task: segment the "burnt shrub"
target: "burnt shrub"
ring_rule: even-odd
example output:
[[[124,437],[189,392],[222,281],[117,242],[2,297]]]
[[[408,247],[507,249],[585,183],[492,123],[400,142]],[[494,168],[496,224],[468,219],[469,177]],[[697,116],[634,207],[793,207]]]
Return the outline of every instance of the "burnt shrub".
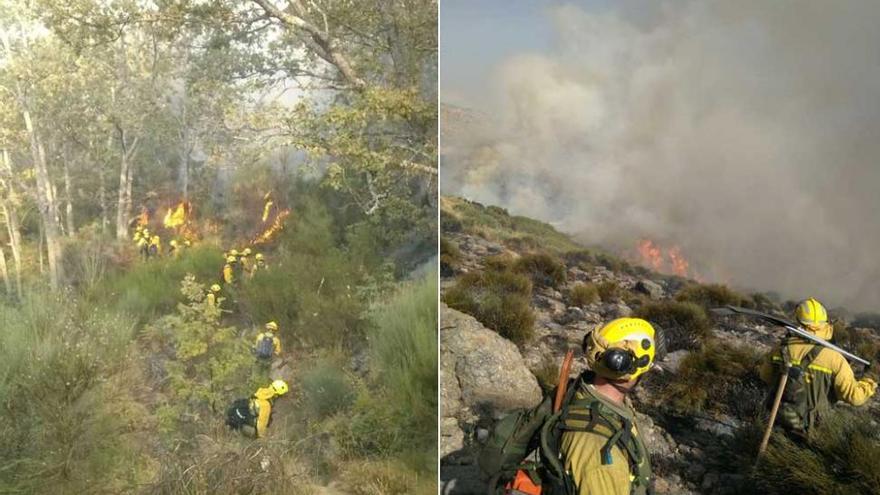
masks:
[[[555,257],[545,253],[525,255],[515,261],[513,268],[516,272],[522,273],[528,275],[535,284],[543,286],[555,288],[565,282],[566,276],[566,267],[560,260]]]
[[[636,311],[635,316],[639,317],[661,326],[664,330],[668,351],[671,352],[682,349],[694,349],[710,337],[711,323],[705,310],[697,304],[690,302],[668,301],[645,303]]]
[[[487,270],[483,272],[466,274],[458,279],[457,283],[446,292],[443,299],[448,306],[471,315],[487,327],[518,344],[524,343],[532,338],[535,318],[530,306],[532,284],[529,278],[521,274],[508,271]]]

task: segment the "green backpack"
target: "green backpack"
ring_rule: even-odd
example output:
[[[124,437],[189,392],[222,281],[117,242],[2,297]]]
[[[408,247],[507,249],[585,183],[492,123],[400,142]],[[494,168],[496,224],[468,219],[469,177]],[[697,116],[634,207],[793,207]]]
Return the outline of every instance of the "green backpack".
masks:
[[[829,388],[826,383],[830,383],[830,379],[824,377],[825,373],[810,369],[812,364],[824,347],[815,344],[804,356],[799,362],[791,358],[789,345],[785,344],[781,350],[781,356],[773,356],[772,360],[780,373],[784,371],[786,361],[790,362],[792,366],[788,369],[788,379],[783,393],[778,417],[779,424],[789,431],[804,434],[815,422],[816,411],[811,411],[810,403],[811,387]],[[776,393],[774,388],[768,398],[772,403],[772,396]],[[812,383],[816,380],[820,383]]]
[[[583,377],[570,380],[560,411],[552,412],[552,399],[555,395],[555,391],[547,396],[538,407],[530,410],[518,409],[503,417],[494,427],[478,458],[479,467],[485,476],[489,478],[489,494],[494,495],[504,494],[504,485],[514,477],[518,471],[525,471],[536,485],[541,486],[541,495],[577,495],[578,491],[570,474],[566,471],[560,452],[562,434],[566,431],[589,431],[605,436],[608,440],[602,450],[603,465],[611,463],[611,448],[616,445],[626,453],[633,478],[632,493],[653,493],[649,462],[644,462],[648,454],[640,440],[631,435],[632,423],[594,398],[575,399],[575,394],[583,382]],[[532,452],[537,454],[528,459]]]

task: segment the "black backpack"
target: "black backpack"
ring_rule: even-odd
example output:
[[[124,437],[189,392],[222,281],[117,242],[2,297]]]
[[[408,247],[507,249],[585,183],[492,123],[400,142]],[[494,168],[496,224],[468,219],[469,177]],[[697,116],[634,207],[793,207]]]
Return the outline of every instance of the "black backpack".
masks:
[[[255,352],[257,357],[263,359],[269,359],[273,356],[274,352],[274,340],[273,336],[269,335],[265,335],[258,343],[256,347]]]
[[[227,411],[227,425],[234,430],[238,430],[245,426],[254,426],[255,428],[257,418],[251,406],[251,400],[243,398],[234,401]]]

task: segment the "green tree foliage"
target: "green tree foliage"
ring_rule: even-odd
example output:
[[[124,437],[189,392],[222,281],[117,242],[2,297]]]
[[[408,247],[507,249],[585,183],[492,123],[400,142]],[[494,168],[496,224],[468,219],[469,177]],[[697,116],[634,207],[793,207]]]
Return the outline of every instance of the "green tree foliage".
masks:
[[[197,282],[194,276],[188,274],[180,284],[180,292],[187,302],[178,304],[177,313],[166,315],[147,327],[147,332],[160,347],[170,348],[171,353],[164,366],[167,377],[167,386],[171,400],[162,412],[164,418],[196,419],[207,410],[216,414],[223,410],[232,391],[246,389],[248,372],[253,361],[246,344],[234,327],[221,325],[221,310],[216,306],[207,304],[205,300],[205,286]],[[178,425],[164,425],[170,429]]]

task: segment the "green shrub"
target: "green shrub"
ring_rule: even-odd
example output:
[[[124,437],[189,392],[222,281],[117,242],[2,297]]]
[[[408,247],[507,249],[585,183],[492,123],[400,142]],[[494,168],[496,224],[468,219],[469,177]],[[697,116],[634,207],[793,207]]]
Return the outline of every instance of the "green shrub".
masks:
[[[454,270],[454,268],[461,259],[461,252],[456,244],[445,237],[440,237],[440,260],[441,272],[446,276],[451,276]]]
[[[302,406],[310,418],[320,419],[331,415],[347,408],[354,402],[355,393],[350,380],[343,371],[339,362],[325,358],[309,364],[302,376],[300,382],[302,394]]]
[[[504,271],[512,269],[517,259],[509,254],[499,254],[497,255],[489,256],[483,259],[485,270],[490,271]]]
[[[128,466],[137,464],[143,452],[131,442],[146,415],[129,393],[138,386],[137,373],[126,373],[130,356],[128,351],[135,328],[132,319],[106,308],[84,304],[71,290],[54,293],[33,291],[25,293],[21,305],[0,305],[0,402],[3,406],[0,422],[0,465],[15,469],[0,469],[0,487],[10,493],[57,493],[59,489],[86,492],[108,487],[126,477]]]
[[[220,321],[221,313],[217,307],[205,303],[206,287],[197,282],[194,276],[188,274],[180,284],[180,292],[188,302],[178,304],[178,311],[167,315],[146,327],[145,334],[161,348],[170,349],[171,354],[163,365],[167,376],[167,391],[172,398],[171,405],[179,420],[196,419],[202,414],[224,410],[230,391],[247,394],[252,393],[248,386],[253,360],[247,342],[240,338],[235,327],[223,326]],[[165,425],[176,427],[181,425]]]
[[[607,302],[611,302],[621,298],[624,292],[617,282],[609,280],[600,283],[596,285],[597,292],[602,301]]]
[[[765,393],[765,388],[756,371],[762,356],[750,347],[736,347],[721,343],[714,342],[706,345],[700,350],[691,353],[684,357],[672,379],[661,392],[662,402],[681,414],[689,414],[707,412],[715,414],[726,414],[748,419],[757,415],[761,407]]]
[[[211,282],[219,280],[220,272],[223,265],[222,250],[215,246],[202,244],[186,250],[177,258],[162,258],[147,262],[137,261],[122,274],[108,275],[106,282],[97,285],[87,293],[88,301],[92,304],[112,303],[118,310],[136,317],[139,323],[144,323],[173,310],[180,299],[178,284],[187,274],[193,274],[197,279]]]
[[[514,262],[513,269],[518,272],[528,275],[535,284],[548,287],[557,287],[564,283],[566,279],[566,267],[562,262],[553,256],[545,253],[531,254],[522,256]]]
[[[592,252],[586,249],[579,249],[570,251],[564,254],[563,258],[567,266],[577,266],[583,269],[588,269],[594,264],[595,258]]]
[[[436,480],[429,476],[425,476],[408,468],[400,462],[388,461],[363,461],[347,463],[340,474],[341,484],[346,493],[357,495],[433,495],[437,493]]]
[[[753,308],[755,305],[754,301],[747,297],[732,290],[725,285],[717,284],[695,284],[684,287],[676,296],[676,300],[683,302],[693,302],[707,309],[730,305]]]
[[[599,292],[597,287],[591,283],[577,283],[569,291],[569,301],[572,306],[583,307],[595,302],[599,301]]]
[[[406,284],[387,302],[375,310],[371,316],[373,327],[369,333],[369,347],[371,355],[371,371],[401,413],[410,416],[410,438],[414,446],[420,445],[426,450],[433,450],[437,426],[437,350],[438,328],[436,271],[420,280]]]
[[[672,352],[681,349],[694,349],[710,337],[711,322],[705,310],[700,306],[692,302],[662,301],[645,304],[635,312],[635,316],[645,319],[660,326],[664,332],[668,351]]]
[[[530,307],[531,293],[531,281],[526,277],[517,273],[494,271],[490,270],[478,273],[469,273],[459,278],[456,284],[445,293],[444,300],[450,307],[471,315],[487,327],[518,344],[526,343],[533,336],[534,315]]]
[[[791,440],[784,434],[774,433],[768,448],[757,467],[751,474],[751,480],[754,484],[754,493],[777,495],[800,493],[812,495],[829,494],[851,495],[862,494],[880,494],[880,436],[875,425],[877,420],[867,410],[847,410],[837,409],[834,414],[830,415],[812,432],[810,440],[806,445]]]

